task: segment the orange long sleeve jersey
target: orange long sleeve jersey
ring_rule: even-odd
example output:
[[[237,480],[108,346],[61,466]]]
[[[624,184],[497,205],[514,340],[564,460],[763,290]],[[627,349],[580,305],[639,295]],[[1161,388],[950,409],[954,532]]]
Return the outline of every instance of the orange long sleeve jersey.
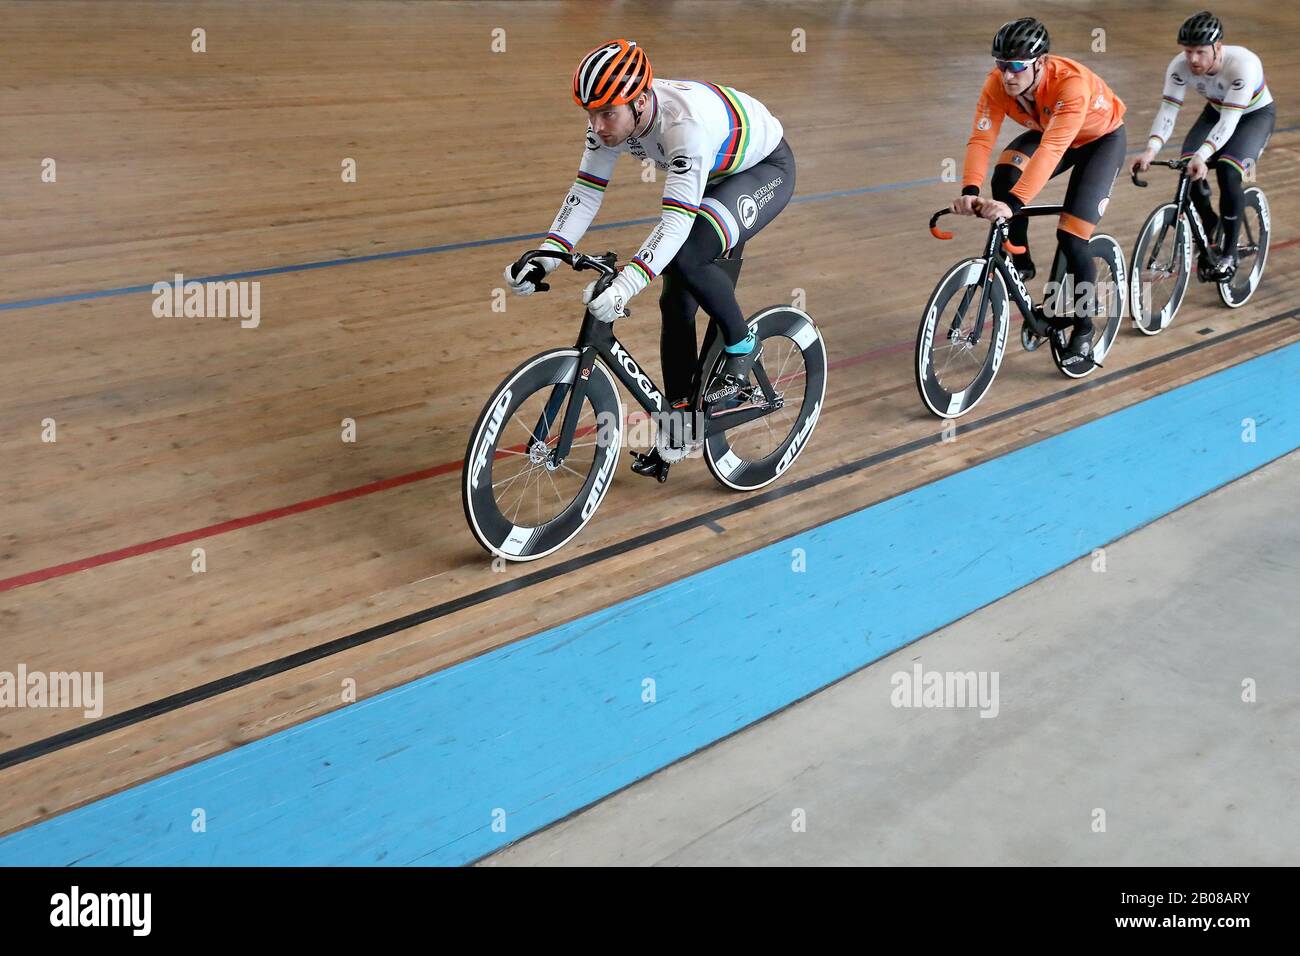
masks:
[[[1041,79],[1033,93],[1032,112],[1028,112],[1020,98],[1006,94],[996,68],[989,73],[980,94],[966,151],[963,173],[963,192],[977,192],[985,177],[994,145],[1003,119],[1007,116],[1024,126],[1043,133],[1040,144],[1023,169],[1020,179],[1012,190],[1013,209],[1031,201],[1048,181],[1068,147],[1085,145],[1121,126],[1126,107],[1101,78],[1083,65],[1064,57],[1049,55],[1046,59]]]

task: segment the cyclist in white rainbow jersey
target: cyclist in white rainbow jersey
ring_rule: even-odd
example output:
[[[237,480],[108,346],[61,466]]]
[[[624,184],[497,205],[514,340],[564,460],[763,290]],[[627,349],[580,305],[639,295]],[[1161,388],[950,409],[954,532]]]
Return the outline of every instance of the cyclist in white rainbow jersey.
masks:
[[[758,233],[787,205],[795,186],[795,163],[780,122],[758,100],[738,90],[705,82],[654,78],[646,52],[634,42],[621,39],[600,46],[582,58],[573,76],[573,100],[587,111],[589,122],[579,171],[542,245],[571,252],[595,218],[619,155],[628,154],[644,164],[652,163],[665,175],[660,218],[606,291],[592,300],[593,282],[583,293],[593,317],[608,322],[621,316],[631,299],[661,276],[661,356],[666,394],[676,403],[689,394],[698,357],[695,319],[699,307],[719,323],[727,354],[722,376],[732,384],[745,379],[755,356],[754,344],[727,272],[714,261]],[[506,281],[515,294],[530,295],[558,261],[539,258],[516,276],[512,265],[506,269]],[[639,474],[652,474],[660,461],[633,465]]]
[[[1242,178],[1253,178],[1254,168],[1275,126],[1275,109],[1260,59],[1246,47],[1223,45],[1223,25],[1215,15],[1205,10],[1188,18],[1179,29],[1178,43],[1185,48],[1168,65],[1161,105],[1154,120],[1147,149],[1131,164],[1135,171],[1145,171],[1174,130],[1176,119],[1189,87],[1209,101],[1182,143],[1182,158],[1191,158],[1187,169],[1194,183],[1192,199],[1212,241],[1219,225],[1223,228],[1216,267],[1220,276],[1228,276],[1235,267],[1240,218],[1246,204]],[[1214,213],[1206,177],[1210,160],[1217,160],[1216,170],[1220,191],[1220,215]]]

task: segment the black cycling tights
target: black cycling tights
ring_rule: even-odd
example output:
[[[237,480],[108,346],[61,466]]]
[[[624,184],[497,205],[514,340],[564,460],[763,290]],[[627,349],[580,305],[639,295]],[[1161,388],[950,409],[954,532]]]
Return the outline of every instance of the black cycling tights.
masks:
[[[693,232],[662,277],[660,304],[663,321],[661,328],[661,358],[668,397],[675,401],[688,395],[698,359],[695,320],[698,307],[719,321],[725,345],[742,341],[748,333],[748,327],[737,300],[733,284],[725,270],[716,261],[717,241],[710,247],[704,234]]]
[[[1097,278],[1097,272],[1095,262],[1090,252],[1088,240],[1058,229],[1056,233],[1059,249],[1065,260],[1065,271],[1073,276],[1075,295],[1075,328],[1083,332],[1091,330],[1091,314],[1095,312],[1099,296],[1094,288]]]
[[[1226,162],[1221,162],[1215,167],[1220,193],[1220,214],[1218,218],[1223,228],[1223,241],[1220,247],[1226,251],[1235,250],[1238,238],[1242,213],[1245,207],[1245,192],[1240,171],[1234,166]],[[1191,197],[1206,228],[1208,239],[1213,239],[1213,227],[1216,217],[1213,208],[1211,191],[1207,180],[1200,180],[1192,184]]]
[[[1220,189],[1220,209],[1223,228],[1223,240],[1221,248],[1229,254],[1236,250],[1241,218],[1246,202],[1241,173],[1235,166],[1221,161],[1216,168],[1217,178]]]
[[[1059,250],[1065,260],[1065,271],[1073,276],[1075,295],[1075,328],[1085,335],[1092,330],[1090,311],[1094,312],[1099,297],[1093,287],[1097,280],[1096,264],[1089,250],[1089,241],[1058,228],[1056,235]],[[1024,217],[1012,218],[1008,226],[1008,240],[1015,245],[1025,246],[1028,241],[1028,219]],[[996,196],[998,183],[995,179],[994,193]]]

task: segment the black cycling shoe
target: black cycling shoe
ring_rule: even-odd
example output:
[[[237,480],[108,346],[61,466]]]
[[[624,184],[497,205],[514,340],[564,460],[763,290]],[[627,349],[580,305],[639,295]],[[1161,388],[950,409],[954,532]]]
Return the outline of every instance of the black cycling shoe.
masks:
[[[1031,256],[1027,252],[1022,254],[1013,254],[1012,259],[1014,265],[1020,277],[1022,282],[1026,283],[1031,280],[1036,276],[1036,268]]]
[[[653,477],[660,483],[666,482],[670,466],[668,462],[664,462],[656,447],[647,453],[629,452],[635,460],[631,467],[634,473],[642,476]]]
[[[1087,327],[1074,327],[1066,347],[1061,354],[1061,364],[1063,368],[1073,371],[1083,371],[1098,364],[1092,359],[1092,341],[1094,330],[1090,323]]]
[[[1221,282],[1229,281],[1235,273],[1237,266],[1237,259],[1235,255],[1230,254],[1226,254],[1219,257],[1214,267],[1213,272],[1215,280]]]

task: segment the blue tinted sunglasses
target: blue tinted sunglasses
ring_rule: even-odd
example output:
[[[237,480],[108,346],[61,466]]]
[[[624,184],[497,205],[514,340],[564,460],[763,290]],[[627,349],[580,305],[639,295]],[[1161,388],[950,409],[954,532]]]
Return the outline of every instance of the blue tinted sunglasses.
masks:
[[[1016,74],[1023,72],[1033,65],[1034,60],[1011,60],[995,59],[996,68],[1001,72],[1009,71]]]

